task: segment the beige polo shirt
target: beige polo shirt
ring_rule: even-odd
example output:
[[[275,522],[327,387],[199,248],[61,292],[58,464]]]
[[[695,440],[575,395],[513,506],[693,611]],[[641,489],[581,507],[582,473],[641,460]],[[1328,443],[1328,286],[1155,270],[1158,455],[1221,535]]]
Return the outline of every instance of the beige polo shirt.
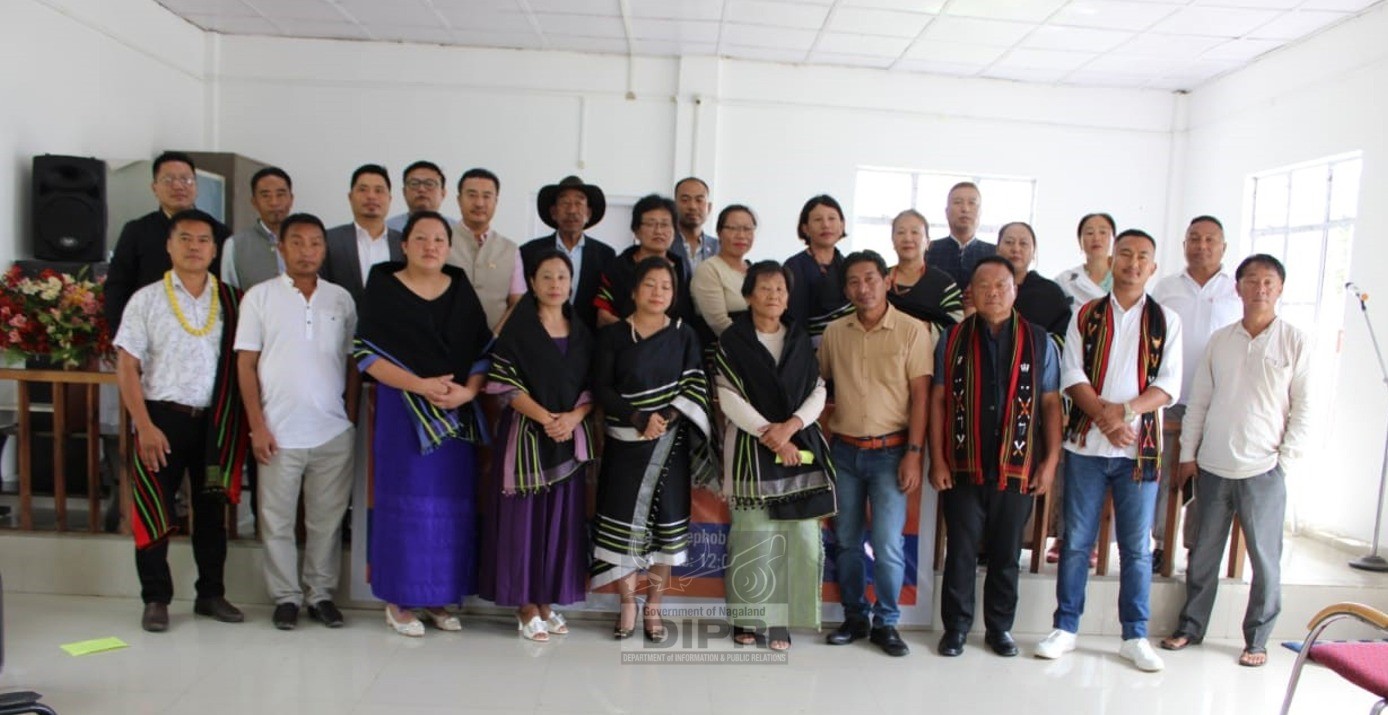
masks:
[[[910,393],[909,380],[919,377],[930,377],[933,373],[934,339],[921,323],[889,305],[883,319],[869,331],[865,331],[856,313],[838,319],[827,325],[818,353],[821,375],[834,386],[834,410],[829,419],[829,428],[832,432],[857,437],[877,436],[905,430],[909,424]]]

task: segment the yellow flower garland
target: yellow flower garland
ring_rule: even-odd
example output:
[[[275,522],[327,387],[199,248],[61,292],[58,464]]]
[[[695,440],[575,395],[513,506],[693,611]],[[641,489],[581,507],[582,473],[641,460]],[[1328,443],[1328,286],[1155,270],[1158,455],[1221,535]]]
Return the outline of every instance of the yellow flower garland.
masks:
[[[166,271],[163,282],[167,299],[180,325],[186,332],[195,337],[203,337],[209,333],[216,321],[219,309],[219,293],[215,276],[208,274],[208,288],[211,292],[211,301],[208,318],[204,326],[197,328],[192,327],[183,313],[174,293],[173,278],[173,271]]]

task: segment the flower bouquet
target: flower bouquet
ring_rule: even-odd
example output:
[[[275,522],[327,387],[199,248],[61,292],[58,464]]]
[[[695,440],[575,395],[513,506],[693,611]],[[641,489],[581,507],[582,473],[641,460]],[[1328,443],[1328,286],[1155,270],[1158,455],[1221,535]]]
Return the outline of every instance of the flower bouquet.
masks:
[[[41,359],[66,370],[81,367],[112,354],[111,335],[103,310],[104,279],[91,279],[85,267],[75,275],[45,269],[36,277],[26,275],[21,266],[14,266],[0,277],[0,348],[9,359]]]

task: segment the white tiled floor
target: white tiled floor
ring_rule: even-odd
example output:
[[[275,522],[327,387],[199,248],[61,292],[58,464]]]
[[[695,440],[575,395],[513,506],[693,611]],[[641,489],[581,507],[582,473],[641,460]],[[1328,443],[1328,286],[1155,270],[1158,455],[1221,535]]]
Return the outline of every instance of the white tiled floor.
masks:
[[[63,715],[134,713],[294,713],[302,715],[360,713],[680,713],[908,713],[968,711],[972,713],[1141,714],[1276,713],[1294,655],[1275,646],[1268,667],[1250,670],[1235,665],[1238,643],[1213,642],[1166,656],[1167,671],[1153,675],[1140,673],[1116,657],[1117,638],[1082,635],[1079,651],[1056,663],[1029,658],[1003,659],[986,652],[977,633],[963,657],[947,660],[932,653],[938,633],[918,631],[904,633],[914,652],[909,657],[892,660],[865,643],[835,649],[810,632],[798,633],[787,664],[699,665],[622,665],[620,652],[640,648],[638,640],[614,643],[606,620],[574,622],[574,633],[544,645],[525,642],[506,621],[468,618],[461,634],[430,631],[424,639],[407,639],[388,632],[378,611],[347,611],[348,628],[333,632],[305,619],[294,633],[272,630],[267,607],[249,607],[249,623],[228,625],[191,617],[189,601],[174,602],[171,632],[154,636],[138,629],[139,603],[127,599],[11,594],[5,598],[5,665],[0,690],[34,689]],[[1310,666],[1304,676],[1293,713],[1367,713],[1374,698],[1321,669]],[[60,643],[116,635],[131,644],[128,649],[74,658],[59,650]],[[1028,653],[1037,636],[1021,637]]]

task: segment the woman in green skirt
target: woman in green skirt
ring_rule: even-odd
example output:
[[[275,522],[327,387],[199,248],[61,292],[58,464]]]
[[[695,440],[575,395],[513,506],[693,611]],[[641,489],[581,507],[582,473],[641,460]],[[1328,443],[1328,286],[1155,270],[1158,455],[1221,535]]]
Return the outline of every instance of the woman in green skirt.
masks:
[[[820,520],[835,513],[834,474],[828,446],[816,421],[825,404],[825,388],[808,332],[785,317],[792,276],[783,266],[771,260],[749,266],[741,291],[751,310],[737,316],[721,336],[717,353],[716,389],[726,421],[724,444],[724,493],[730,501],[732,516],[725,573],[728,613],[737,643],[750,646],[764,636],[770,648],[783,651],[791,646],[790,627],[819,629],[823,559]]]

